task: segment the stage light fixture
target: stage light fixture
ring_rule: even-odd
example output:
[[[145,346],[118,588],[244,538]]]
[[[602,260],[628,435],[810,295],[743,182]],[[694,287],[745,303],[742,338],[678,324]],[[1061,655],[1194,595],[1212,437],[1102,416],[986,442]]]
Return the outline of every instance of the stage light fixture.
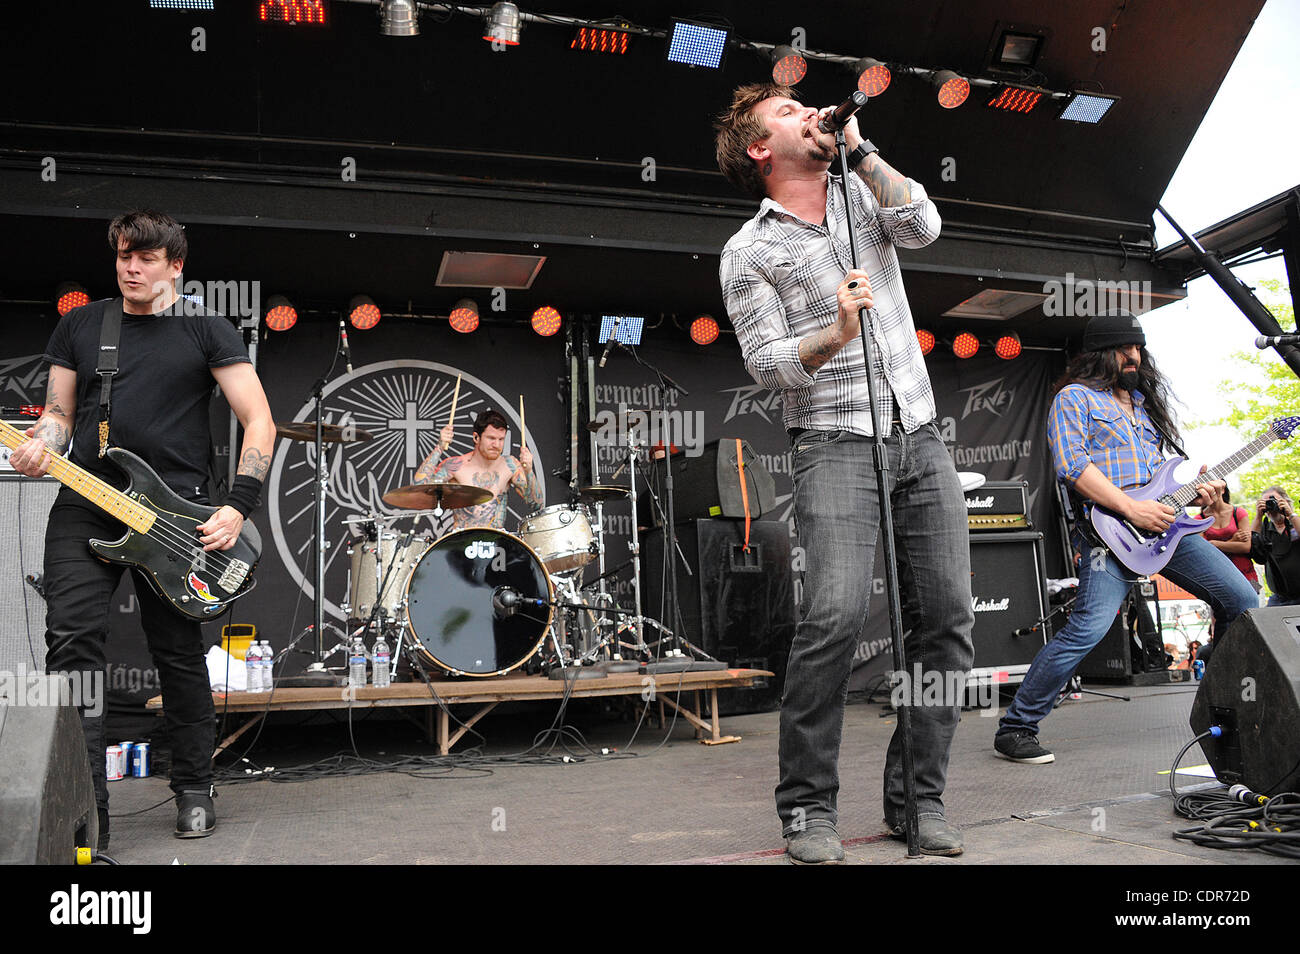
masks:
[[[1042,98],[1043,91],[1029,88],[1007,85],[1000,86],[986,104],[989,108],[1018,113],[1029,113],[1036,107]]]
[[[562,321],[560,313],[554,308],[550,306],[542,306],[533,311],[530,322],[532,328],[539,336],[548,337],[557,333],[561,327]]]
[[[493,4],[486,18],[486,31],[482,37],[485,41],[512,46],[520,45],[521,19],[519,8],[516,4],[507,2],[498,2]]]
[[[472,299],[466,298],[457,301],[450,314],[449,321],[452,329],[465,335],[472,332],[479,326],[479,314],[477,305]]]
[[[270,23],[280,23],[292,25],[314,25],[323,26],[328,24],[328,0],[265,0],[258,5],[259,21]]]
[[[149,5],[151,9],[168,9],[194,11],[206,11],[215,9],[215,0],[150,0]]]
[[[995,344],[995,354],[1000,358],[1007,360],[1014,359],[1020,355],[1022,348],[1018,334],[1012,333],[1000,337]]]
[[[1040,35],[1010,31],[1004,31],[1001,36],[993,60],[997,65],[1015,68],[1033,66],[1038,58],[1042,48],[1044,38]]]
[[[730,34],[729,28],[704,23],[673,19],[666,59],[670,62],[716,69],[720,69]]]
[[[975,335],[968,332],[963,332],[954,337],[952,348],[954,355],[960,359],[967,359],[972,357],[979,351],[980,343]]]
[[[298,319],[298,315],[294,307],[287,298],[281,295],[275,295],[268,300],[265,315],[265,322],[268,328],[273,331],[287,331],[295,325]]]
[[[931,331],[919,328],[916,332],[918,342],[922,355],[928,355],[932,351],[936,343],[936,337]]]
[[[58,314],[62,316],[72,309],[89,304],[91,299],[85,288],[78,283],[69,281],[58,284],[55,293],[55,301]]]
[[[967,80],[951,70],[942,70],[935,73],[932,78],[932,82],[936,90],[939,104],[946,109],[956,108],[964,103],[970,94],[970,84]]]
[[[793,86],[802,80],[807,72],[807,61],[799,52],[789,45],[778,45],[770,52],[771,70],[772,79],[775,83],[785,86]]]
[[[585,51],[623,55],[627,52],[629,41],[629,34],[624,31],[592,26],[584,26],[579,28],[570,45],[571,49]]]
[[[353,327],[359,330],[367,330],[376,326],[381,318],[380,310],[371,298],[365,295],[355,295],[348,304],[349,322]]]
[[[1090,124],[1097,124],[1106,116],[1119,97],[1074,90],[1058,118],[1067,121]]]
[[[869,97],[877,96],[883,93],[889,86],[892,76],[890,71],[885,64],[878,60],[869,57],[860,59],[853,64],[852,70],[857,76],[857,88]]]
[[[381,0],[380,9],[381,35],[399,37],[414,36],[419,35],[418,9],[415,0]]]
[[[717,322],[711,315],[699,315],[692,323],[690,327],[690,337],[697,344],[702,346],[712,344],[719,336],[720,330]]]

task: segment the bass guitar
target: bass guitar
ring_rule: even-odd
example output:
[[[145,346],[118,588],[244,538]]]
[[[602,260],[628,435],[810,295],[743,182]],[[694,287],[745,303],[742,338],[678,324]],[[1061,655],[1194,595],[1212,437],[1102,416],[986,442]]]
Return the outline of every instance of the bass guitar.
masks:
[[[1300,416],[1274,419],[1266,431],[1235,453],[1190,482],[1178,485],[1173,476],[1175,469],[1187,461],[1183,457],[1173,457],[1161,464],[1149,482],[1141,487],[1124,492],[1136,501],[1157,500],[1175,511],[1175,520],[1163,533],[1142,530],[1117,513],[1098,504],[1091,507],[1091,523],[1096,533],[1120,563],[1138,575],[1151,576],[1164,568],[1172,558],[1180,540],[1187,535],[1199,533],[1214,523],[1213,518],[1191,517],[1185,509],[1197,496],[1197,485],[1224,478],[1276,440],[1289,438],[1300,424]]]
[[[88,546],[102,560],[138,568],[161,596],[183,615],[198,620],[212,619],[253,588],[252,573],[260,557],[262,543],[255,527],[246,521],[235,544],[227,550],[204,551],[196,530],[218,509],[186,501],[167,487],[140,457],[122,448],[109,448],[106,456],[128,477],[128,486],[121,491],[55,452],[48,452],[51,462],[48,474],[124,524],[127,532],[117,541],[91,539]],[[28,439],[24,432],[0,420],[0,442],[14,450]]]

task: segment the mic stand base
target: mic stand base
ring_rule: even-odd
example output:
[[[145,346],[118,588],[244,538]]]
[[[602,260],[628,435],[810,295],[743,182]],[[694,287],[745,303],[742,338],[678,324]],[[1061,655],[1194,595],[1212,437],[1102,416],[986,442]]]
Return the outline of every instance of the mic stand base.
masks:
[[[691,671],[722,671],[730,667],[724,662],[713,660],[704,660],[682,656],[667,658],[646,663],[640,666],[637,671],[645,674],[668,673]]]

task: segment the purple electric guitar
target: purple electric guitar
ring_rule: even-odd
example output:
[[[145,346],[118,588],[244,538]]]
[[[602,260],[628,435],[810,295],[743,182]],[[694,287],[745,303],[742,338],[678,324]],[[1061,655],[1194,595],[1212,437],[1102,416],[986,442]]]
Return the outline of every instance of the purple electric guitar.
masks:
[[[1193,518],[1184,510],[1197,496],[1196,485],[1224,478],[1275,440],[1289,438],[1300,424],[1300,416],[1275,419],[1266,431],[1237,452],[1188,483],[1176,484],[1173,478],[1174,470],[1186,460],[1181,457],[1173,457],[1161,464],[1150,481],[1138,489],[1124,491],[1134,500],[1157,500],[1175,510],[1175,520],[1163,534],[1142,530],[1112,511],[1094,503],[1091,512],[1091,521],[1094,529],[1119,562],[1138,575],[1150,576],[1160,571],[1171,559],[1180,540],[1186,535],[1199,533],[1214,523],[1213,518]]]

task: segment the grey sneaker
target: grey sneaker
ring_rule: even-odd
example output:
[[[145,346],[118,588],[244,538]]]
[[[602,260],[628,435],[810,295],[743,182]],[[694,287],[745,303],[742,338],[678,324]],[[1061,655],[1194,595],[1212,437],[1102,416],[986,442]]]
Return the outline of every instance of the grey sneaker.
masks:
[[[835,828],[824,826],[816,826],[790,835],[787,840],[787,853],[791,863],[808,865],[821,864],[841,864],[846,856],[838,834]]]
[[[995,737],[995,749],[998,756],[1011,761],[1029,764],[1046,764],[1054,761],[1053,753],[1040,745],[1037,736],[1025,729],[1011,732],[999,734]]]
[[[948,824],[944,815],[938,812],[918,812],[918,844],[922,854],[941,856],[956,856],[962,854],[964,847],[962,835],[959,831]],[[905,823],[901,821],[895,826],[886,818],[885,823],[890,829],[890,837],[896,840],[906,841]]]

